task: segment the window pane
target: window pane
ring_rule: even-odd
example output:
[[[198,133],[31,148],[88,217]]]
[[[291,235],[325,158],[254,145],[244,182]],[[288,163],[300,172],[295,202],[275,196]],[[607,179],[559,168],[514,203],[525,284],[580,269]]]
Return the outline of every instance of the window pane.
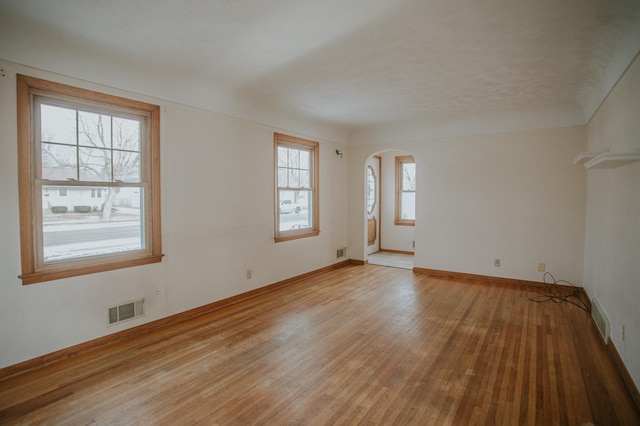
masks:
[[[278,167],[287,167],[288,161],[288,149],[284,147],[278,147]]]
[[[113,148],[115,149],[131,151],[140,151],[140,129],[141,123],[136,120],[126,119],[117,117],[113,117]]]
[[[112,151],[107,149],[87,148],[79,148],[80,172],[80,180],[85,181],[111,181],[111,155]]]
[[[279,193],[279,231],[285,231],[309,228],[312,228],[312,213],[311,202],[312,198],[311,191],[291,191],[281,190]]]
[[[416,187],[415,183],[417,182],[415,178],[416,174],[416,170],[415,163],[403,163],[403,177],[402,190],[407,191],[415,191]]]
[[[100,114],[97,114],[84,111],[78,111],[78,117],[79,145],[106,148],[111,148],[111,117]]]
[[[307,170],[301,170],[300,173],[300,188],[311,188],[311,183],[310,172]]]
[[[278,186],[284,188],[288,187],[288,169],[280,167],[278,169]]]
[[[296,149],[290,148],[288,148],[288,162],[287,166],[290,168],[299,168],[300,162],[300,151]]]
[[[72,109],[42,105],[41,131],[43,140],[42,145],[42,175],[44,179],[63,180],[70,178],[85,181],[109,181],[138,182],[142,181],[140,149],[141,121]],[[114,127],[112,141],[112,122]],[[56,143],[47,143],[51,139]],[[78,139],[80,147],[75,144]],[[78,120],[76,128],[76,112]]]
[[[113,151],[113,165],[114,181],[131,182],[141,182],[140,165],[140,156],[138,152],[120,151]]]
[[[310,170],[310,165],[311,155],[310,151],[299,151],[300,153],[300,164],[299,166],[301,169]]]
[[[46,143],[42,143],[42,178],[53,180],[65,180],[69,178],[77,179],[77,152],[75,146],[57,145]]]
[[[47,142],[52,142],[76,145],[76,111],[77,110],[41,104],[40,108],[41,116],[41,140]]]
[[[300,171],[296,169],[289,169],[288,173],[289,187],[296,188],[300,187]]]
[[[43,220],[42,230],[43,236],[44,262],[49,262],[144,249],[143,218],[141,207],[143,204],[143,188],[67,187],[44,186],[42,190]],[[63,189],[68,193],[66,197],[59,196]]]
[[[415,192],[402,192],[401,195],[401,219],[406,220],[415,220]]]

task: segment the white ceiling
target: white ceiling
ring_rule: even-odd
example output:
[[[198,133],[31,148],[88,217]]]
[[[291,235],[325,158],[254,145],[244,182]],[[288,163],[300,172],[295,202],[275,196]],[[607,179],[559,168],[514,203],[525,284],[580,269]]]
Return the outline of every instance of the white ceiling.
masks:
[[[522,111],[570,111],[569,115],[585,123],[640,48],[640,0],[221,0],[93,0],[0,0],[0,58],[40,67],[37,58],[24,56],[24,43],[43,57],[54,47],[64,54],[55,70],[74,76],[72,69],[94,60],[97,52],[110,61],[152,71],[153,78],[168,85],[179,85],[184,92],[214,93],[221,87],[240,99],[290,111],[351,130],[404,123]],[[161,97],[162,93],[145,93]],[[66,43],[68,50],[59,50]]]

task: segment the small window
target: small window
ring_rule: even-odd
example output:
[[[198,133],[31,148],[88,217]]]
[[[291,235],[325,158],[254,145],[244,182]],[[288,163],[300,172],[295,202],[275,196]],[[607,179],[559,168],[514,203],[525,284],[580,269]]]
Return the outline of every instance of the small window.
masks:
[[[368,214],[372,214],[374,210],[377,200],[376,176],[373,167],[369,165],[367,168],[367,210]]]
[[[400,156],[396,158],[396,194],[395,225],[415,226],[415,220],[416,186],[416,167],[415,162],[412,156]]]
[[[319,143],[280,134],[274,133],[276,194],[275,199],[275,241],[279,242],[294,239],[319,235],[319,190],[318,185]]]
[[[161,261],[159,169],[159,106],[153,105],[23,76],[18,76],[18,126],[22,261],[22,281],[27,284]]]

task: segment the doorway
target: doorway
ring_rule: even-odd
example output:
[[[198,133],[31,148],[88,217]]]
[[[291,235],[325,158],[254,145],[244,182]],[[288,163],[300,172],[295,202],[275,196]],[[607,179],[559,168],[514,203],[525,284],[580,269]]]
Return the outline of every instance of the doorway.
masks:
[[[416,168],[414,158],[409,152],[398,150],[386,150],[371,155],[367,160],[365,166],[365,207],[366,233],[365,252],[368,263],[407,269],[412,269],[414,264],[415,226]]]
[[[384,251],[377,251],[379,252],[368,254],[367,259],[369,264],[392,267],[402,269],[413,269],[414,265],[414,254],[397,253]]]

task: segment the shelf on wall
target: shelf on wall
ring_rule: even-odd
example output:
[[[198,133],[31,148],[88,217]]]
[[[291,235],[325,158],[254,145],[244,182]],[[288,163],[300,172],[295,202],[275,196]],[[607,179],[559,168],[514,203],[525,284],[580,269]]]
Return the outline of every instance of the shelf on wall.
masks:
[[[590,160],[603,153],[606,152],[606,151],[602,152],[582,152],[577,155],[573,160],[573,164],[576,165],[582,165],[589,161]]]
[[[640,161],[640,152],[624,153],[612,153],[605,152],[596,155],[592,158],[583,163],[586,169],[591,169],[614,168],[637,161]],[[574,160],[575,165],[581,163],[575,163],[576,160]]]

